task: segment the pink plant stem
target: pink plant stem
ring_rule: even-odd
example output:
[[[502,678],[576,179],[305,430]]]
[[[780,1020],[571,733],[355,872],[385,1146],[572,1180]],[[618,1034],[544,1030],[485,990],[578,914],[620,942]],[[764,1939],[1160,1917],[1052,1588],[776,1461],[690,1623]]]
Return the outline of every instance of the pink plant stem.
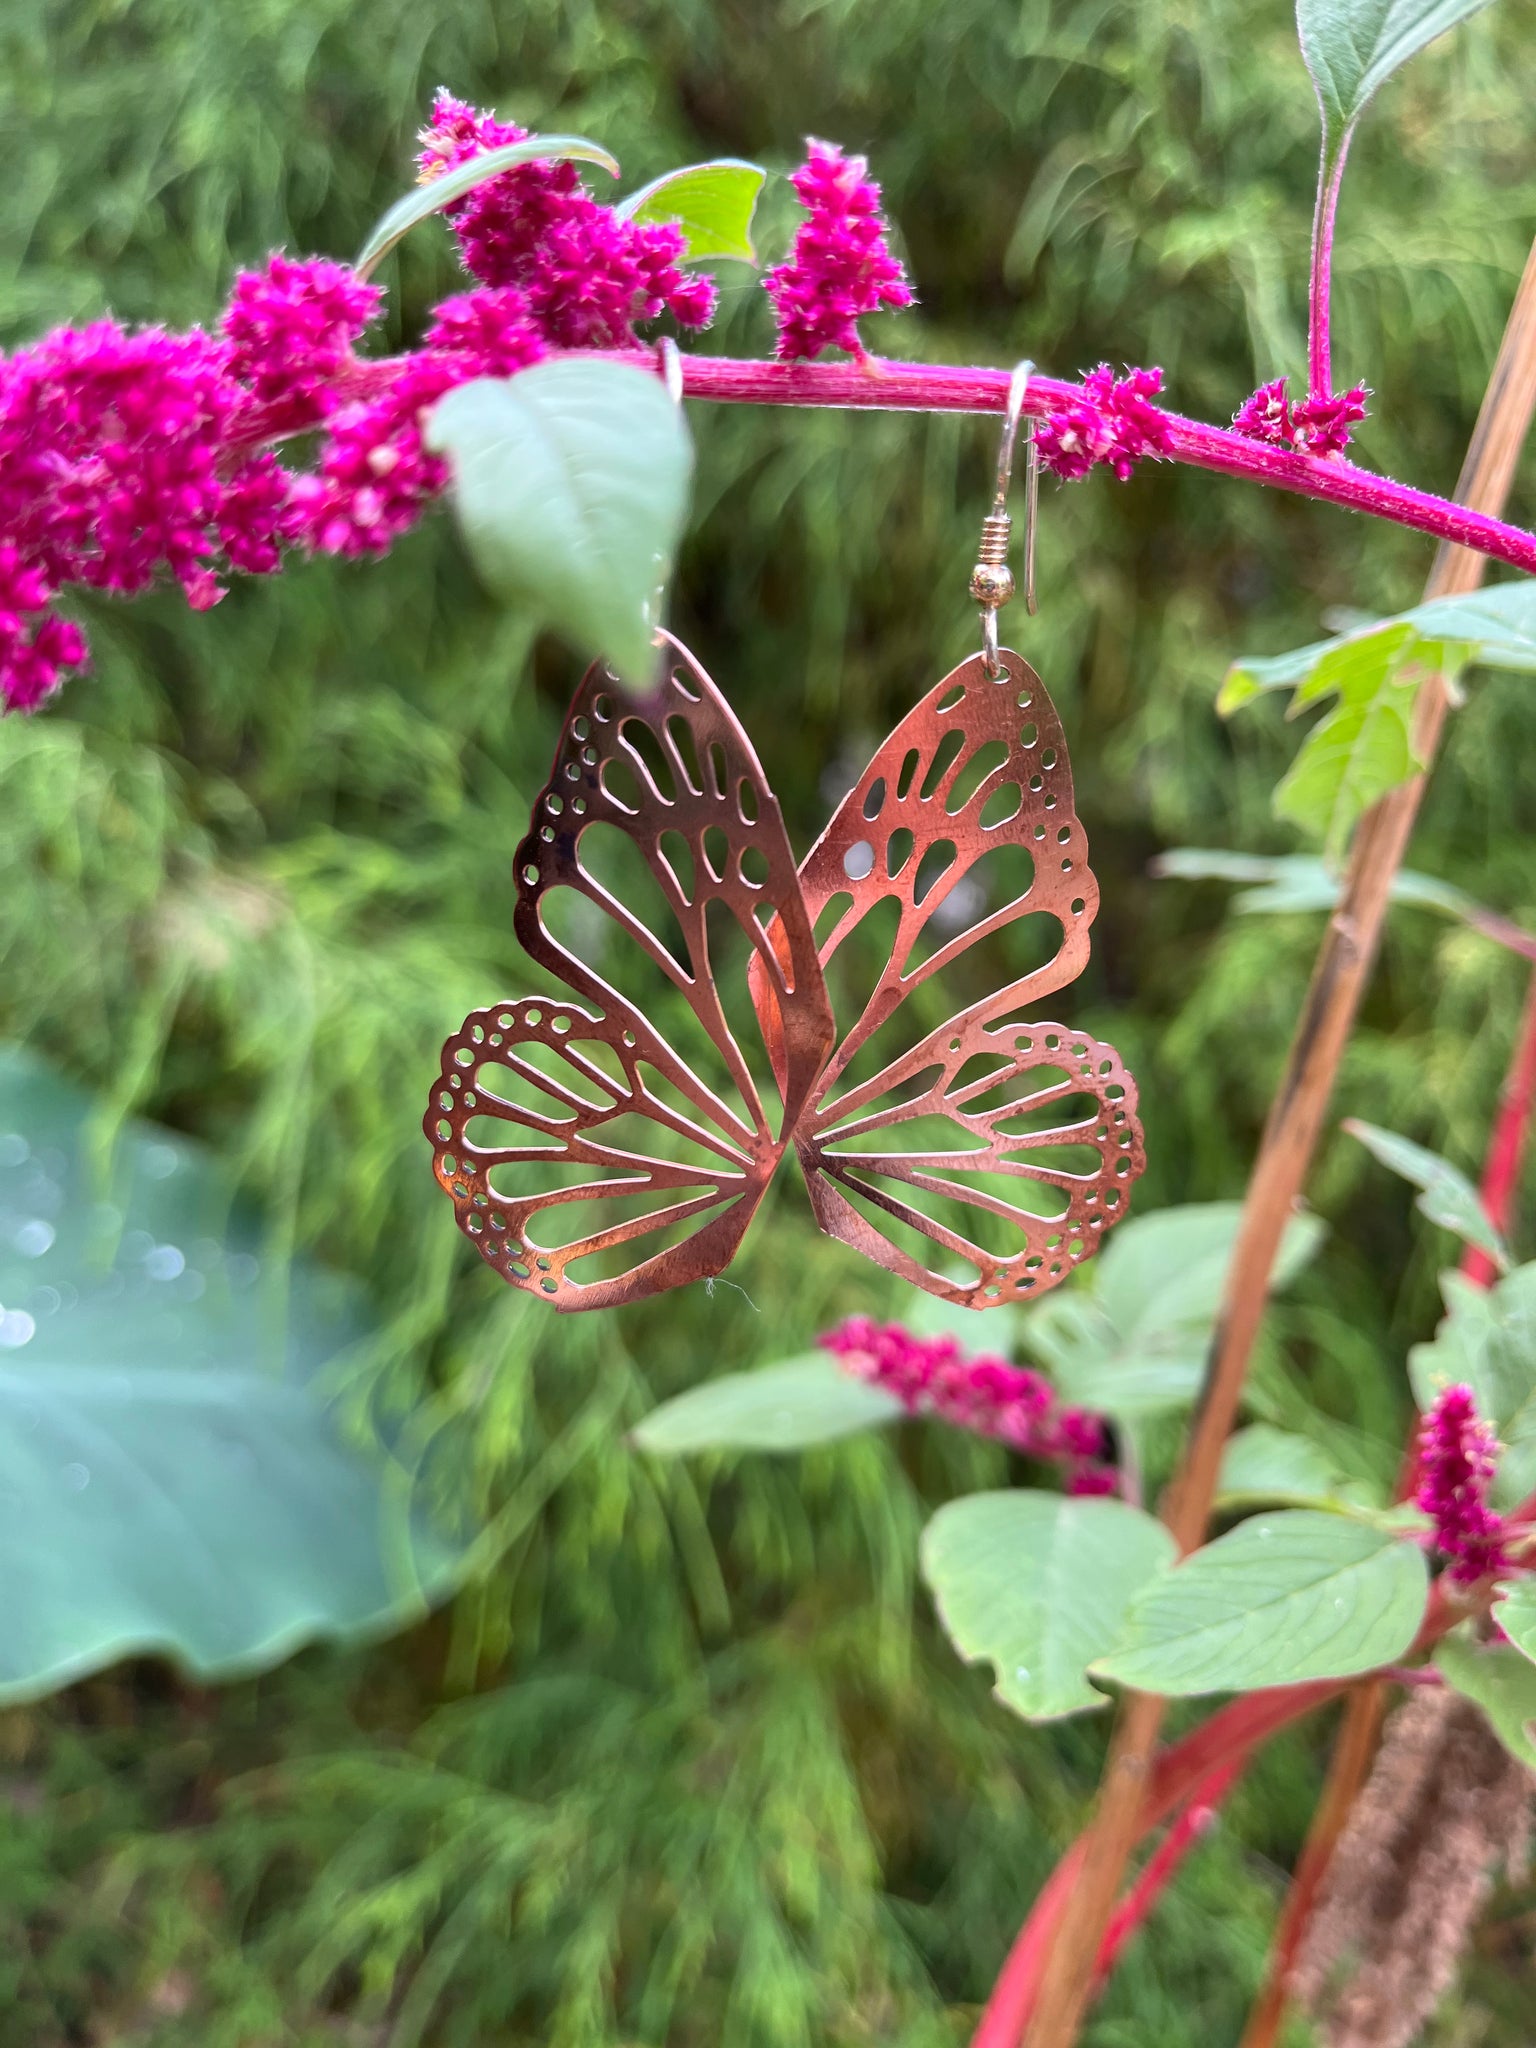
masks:
[[[1347,461],[1275,448],[1232,430],[1164,413],[1170,460],[1252,481],[1398,523],[1536,573],[1536,535],[1479,512],[1360,469]],[[681,357],[684,396],[703,401],[819,408],[1002,414],[1011,372],[995,368],[899,363],[873,358],[851,362],[802,364],[690,355]],[[242,427],[241,446],[255,447],[311,428],[315,409],[279,405],[252,412]],[[1044,376],[1030,378],[1023,409],[1036,418],[1085,401],[1082,385]],[[337,396],[373,397],[400,372],[396,360],[357,361],[336,381]],[[626,362],[660,375],[660,361],[651,350],[586,351],[578,358]]]
[[[1330,326],[1331,260],[1338,200],[1347,148],[1347,136],[1329,175],[1327,136],[1324,138],[1313,226],[1310,275],[1308,352],[1309,368],[1309,396],[1315,399],[1331,396]]]

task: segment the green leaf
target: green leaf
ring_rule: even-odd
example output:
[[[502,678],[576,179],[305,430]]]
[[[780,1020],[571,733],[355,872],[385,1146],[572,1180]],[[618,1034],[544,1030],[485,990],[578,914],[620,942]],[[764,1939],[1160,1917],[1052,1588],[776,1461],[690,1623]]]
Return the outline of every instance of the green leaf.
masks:
[[[1307,1680],[1347,1676],[1392,1662],[1409,1648],[1422,1619],[1427,1581],[1426,1563],[1419,1549],[1360,1521],[1309,1509],[1258,1516],[1194,1553],[1133,1597],[1120,1642],[1093,1666],[1093,1674],[1144,1690],[1176,1696],[1249,1690]]]
[[[0,1704],[32,1698],[130,1654],[165,1653],[201,1679],[224,1679],[270,1667],[314,1638],[367,1639],[414,1620],[453,1586],[457,1556],[410,1502],[411,1481],[380,1445],[360,1447],[341,1429],[320,1381],[372,1334],[358,1291],[315,1268],[271,1264],[253,1216],[231,1200],[215,1164],[187,1139],[146,1125],[128,1125],[112,1151],[110,1181],[99,1177],[91,1101],[24,1053],[8,1049],[0,1054],[0,1573],[6,1612],[0,1632]]]
[[[1341,1128],[1362,1143],[1381,1164],[1422,1190],[1415,1206],[1430,1220],[1487,1253],[1503,1270],[1509,1269],[1508,1246],[1488,1218],[1476,1189],[1465,1175],[1440,1156],[1395,1133],[1357,1119],[1347,1119]]]
[[[1156,879],[1221,880],[1252,885],[1234,900],[1233,909],[1241,914],[1324,911],[1336,908],[1342,896],[1342,880],[1338,871],[1314,855],[1258,856],[1213,849],[1180,848],[1167,851],[1148,865]],[[1502,920],[1449,883],[1411,870],[1396,871],[1389,892],[1392,902],[1437,910],[1479,929]]]
[[[604,656],[620,679],[640,691],[654,680],[659,602],[686,516],[693,452],[681,412],[658,379],[632,366],[569,357],[536,365],[511,379],[477,379],[447,394],[430,416],[427,444],[451,460],[456,508],[472,558],[489,588],[504,601],[520,603],[588,655]]]
[[[817,1351],[754,1371],[730,1375],[699,1385],[657,1407],[633,1431],[631,1441],[640,1449],[663,1455],[722,1448],[788,1452],[831,1441],[899,1419],[906,1411],[897,1397],[850,1376],[827,1352]]]
[[[1085,1274],[1086,1286],[1056,1294],[1018,1316],[1021,1342],[1029,1353],[1050,1368],[1067,1399],[1127,1421],[1184,1404],[1198,1392],[1241,1214],[1238,1203],[1189,1204],[1134,1218],[1122,1225]],[[1288,1226],[1274,1280],[1277,1289],[1287,1283],[1316,1248],[1323,1230],[1315,1218],[1296,1217]]]
[[[1351,130],[1374,93],[1387,78],[1434,39],[1488,5],[1488,0],[1297,0],[1296,17],[1302,52],[1316,91],[1323,124],[1325,165],[1330,165],[1343,153]]]
[[[756,252],[750,237],[753,215],[767,174],[759,167],[739,159],[721,159],[668,172],[619,202],[616,213],[641,223],[675,223],[684,231],[687,261],[726,258],[756,263]]]
[[[1330,1501],[1337,1498],[1344,1477],[1333,1458],[1311,1439],[1261,1422],[1237,1431],[1229,1438],[1222,1457],[1217,1494],[1217,1506],[1264,1502],[1297,1505]]]
[[[1357,818],[1377,799],[1406,780],[1422,765],[1412,748],[1412,716],[1419,685],[1427,670],[1407,659],[1429,651],[1409,626],[1400,626],[1364,641],[1349,642],[1318,664],[1296,690],[1293,711],[1335,692],[1339,701],[1308,734],[1274,796],[1274,810],[1322,838],[1328,857],[1340,858]]]
[[[1536,1578],[1525,1577],[1504,1588],[1494,1606],[1493,1617],[1502,1627],[1513,1645],[1527,1658],[1536,1663]]]
[[[1223,717],[1257,694],[1309,685],[1309,700],[1343,687],[1357,667],[1379,669],[1385,657],[1378,641],[1398,645],[1394,637],[1407,630],[1414,640],[1445,646],[1457,666],[1478,666],[1522,672],[1536,671],[1536,579],[1524,578],[1495,585],[1469,595],[1435,599],[1275,657],[1242,657],[1229,668],[1216,703]]]
[[[1105,1696],[1087,1683],[1084,1668],[1116,1640],[1128,1603],[1137,1589],[1172,1563],[1177,1548],[1161,1522],[1121,1501],[1018,1491],[975,1494],[949,1503],[932,1518],[921,1539],[921,1567],[948,1635],[966,1662],[991,1661],[997,1675],[996,1697],[1028,1720],[1050,1719],[1106,1704]]]
[[[616,177],[620,167],[610,153],[586,138],[570,136],[531,136],[473,157],[406,193],[385,212],[366,239],[352,268],[365,280],[383,258],[416,224],[436,213],[485,182],[518,165],[534,161],[577,160],[600,166]]]
[[[1513,1756],[1532,1769],[1536,1769],[1536,1667],[1519,1650],[1505,1645],[1479,1645],[1460,1629],[1441,1641],[1433,1660],[1451,1686],[1482,1709],[1494,1731]]]
[[[1454,1272],[1442,1273],[1440,1285],[1449,1311],[1431,1343],[1414,1346],[1409,1355],[1409,1377],[1420,1409],[1427,1409],[1446,1386],[1464,1383],[1472,1388],[1480,1414],[1493,1425],[1504,1447],[1492,1491],[1495,1504],[1507,1510],[1536,1490],[1536,1264],[1525,1264],[1510,1272],[1488,1290]]]

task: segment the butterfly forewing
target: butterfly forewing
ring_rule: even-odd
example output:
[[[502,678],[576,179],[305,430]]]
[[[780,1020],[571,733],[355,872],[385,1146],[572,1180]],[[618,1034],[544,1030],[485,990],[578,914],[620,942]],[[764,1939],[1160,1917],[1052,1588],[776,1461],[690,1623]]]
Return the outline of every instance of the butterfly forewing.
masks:
[[[721,1271],[736,1249],[796,1121],[803,1117],[832,1044],[832,1015],[779,809],[745,734],[710,680],[683,650],[667,641],[658,684],[645,699],[627,698],[600,665],[587,673],[568,713],[552,772],[515,859],[515,931],[526,953],[582,1001],[521,999],[475,1013],[448,1043],[426,1122],[440,1182],[453,1197],[460,1224],[503,1276],[567,1309],[606,1306]],[[754,964],[762,1045],[749,1048],[727,1014],[721,986]],[[646,1008],[613,985],[610,951],[639,969]]]
[[[978,655],[948,675],[888,737],[801,868],[802,895],[835,982],[877,929],[878,940],[821,1083],[795,1134],[818,1220],[828,1232],[929,1290],[979,1308],[1042,1290],[1063,1276],[1121,1213],[1144,1158],[1133,1085],[1110,1047],[1029,1015],[1082,973],[1097,899],[1059,719],[1037,675],[1009,651],[994,679]],[[979,965],[982,992],[951,1015],[931,980],[960,980]]]

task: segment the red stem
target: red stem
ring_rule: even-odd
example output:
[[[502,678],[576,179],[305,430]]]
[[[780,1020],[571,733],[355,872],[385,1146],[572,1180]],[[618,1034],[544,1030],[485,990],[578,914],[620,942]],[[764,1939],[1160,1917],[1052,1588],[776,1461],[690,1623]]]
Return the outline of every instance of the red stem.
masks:
[[[1533,1109],[1536,1105],[1536,973],[1528,985],[1516,1046],[1502,1088],[1480,1186],[1481,1204],[1495,1228],[1505,1235],[1508,1231]],[[1476,1247],[1469,1247],[1462,1261],[1462,1272],[1480,1286],[1491,1286],[1499,1275],[1491,1257]]]
[[[1217,473],[1240,477],[1404,525],[1536,573],[1536,535],[1442,498],[1367,472],[1338,457],[1319,457],[1269,446],[1227,429],[1162,412],[1169,459]],[[1002,413],[1011,372],[993,368],[901,363],[872,358],[852,362],[801,364],[686,355],[681,358],[684,396],[708,401],[803,407],[938,412]],[[252,411],[239,438],[241,447],[259,446],[310,429],[316,424],[315,407],[286,404]],[[386,388],[400,368],[400,358],[358,361],[336,381],[333,396],[365,398]],[[1044,376],[1030,378],[1023,410],[1036,418],[1085,401],[1082,385]],[[581,357],[628,363],[659,374],[658,357],[649,350],[581,351]]]
[[[1209,1834],[1218,1817],[1219,1808],[1247,1765],[1246,1755],[1222,1764],[1206,1778],[1174,1821],[1108,1924],[1099,1955],[1098,1976],[1101,1983],[1112,1974],[1123,1948],[1148,1915],[1190,1850]]]
[[[1360,1683],[1374,1681],[1370,1674],[1364,1679],[1319,1680],[1240,1695],[1156,1756],[1137,1825],[1142,1836],[1196,1797],[1225,1768],[1241,1769],[1254,1751],[1286,1727]],[[995,1983],[970,2048],[1016,2048],[1030,2019],[1046,1959],[1087,1850],[1090,1833],[1086,1830],[1067,1850],[1037,1898]],[[1422,1653],[1464,1617],[1466,1607],[1449,1601],[1438,1582],[1431,1587],[1424,1618],[1409,1655]]]

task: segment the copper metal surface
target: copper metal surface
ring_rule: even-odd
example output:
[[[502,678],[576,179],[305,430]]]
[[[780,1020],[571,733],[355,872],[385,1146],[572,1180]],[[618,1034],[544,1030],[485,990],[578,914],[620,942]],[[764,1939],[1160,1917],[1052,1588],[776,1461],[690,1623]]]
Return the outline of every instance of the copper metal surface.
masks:
[[[446,1044],[425,1127],[461,1226],[503,1277],[565,1309],[612,1306],[723,1270],[792,1138],[823,1229],[928,1291],[978,1309],[1045,1291],[1075,1265],[1122,1214],[1144,1159],[1133,1084],[1110,1047],[1028,1013],[1081,974],[1097,899],[1059,720],[1034,671],[1005,649],[995,678],[978,655],[947,676],[893,731],[796,874],[779,807],[739,722],[691,656],[667,639],[661,683],[646,699],[626,698],[599,664],[582,680],[516,864],[515,930],[527,954],[581,1001],[527,997],[475,1012]],[[632,1003],[551,933],[542,911],[557,888],[584,895],[680,993],[719,1055],[729,1087],[712,1086]],[[872,1038],[932,976],[1018,919],[1042,911],[1060,936],[1045,962],[924,1032],[855,1083],[845,1077]],[[641,854],[681,933],[681,959],[591,872],[580,843],[593,824],[617,825]],[[771,1115],[750,1056],[733,1035],[710,958],[709,905],[721,904],[750,948],[747,980],[779,1101]],[[838,1044],[824,969],[875,907],[894,903],[895,939],[858,1016]],[[984,855],[1004,847],[1029,854],[1034,873],[1012,900],[966,918],[957,887]],[[573,1202],[596,1208],[595,1226],[563,1237],[559,1211]],[[948,1222],[925,1213],[918,1197],[959,1208]],[[929,1132],[905,1147],[902,1128],[923,1119]],[[535,1184],[496,1191],[498,1170]],[[1006,1252],[979,1241],[1001,1230]],[[978,779],[979,751],[998,757]],[[953,1130],[933,1143],[932,1118]]]

